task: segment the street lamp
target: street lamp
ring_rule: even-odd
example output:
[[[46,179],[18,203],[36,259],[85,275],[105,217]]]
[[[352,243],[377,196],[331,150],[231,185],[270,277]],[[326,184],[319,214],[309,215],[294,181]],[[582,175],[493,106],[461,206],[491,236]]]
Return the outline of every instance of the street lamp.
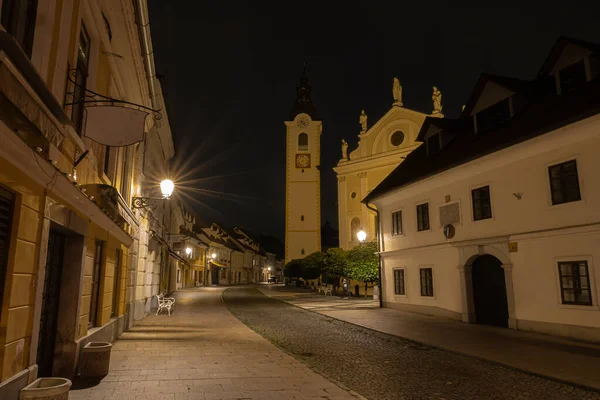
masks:
[[[212,253],[211,256],[212,259],[215,259],[216,258],[216,254],[214,253]]]
[[[271,267],[269,267],[266,269],[270,272],[271,271]]]
[[[363,243],[365,240],[367,236],[367,233],[361,228],[359,232],[357,233],[357,237],[359,241],[359,242]]]
[[[186,247],[185,252],[188,256],[190,256],[192,252],[192,249],[190,247]]]
[[[169,199],[172,194],[174,190],[175,186],[173,181],[169,179],[166,179],[160,182],[160,187],[162,196],[161,198],[139,197],[133,197],[132,202],[133,202],[132,209],[142,209],[146,208],[150,206],[151,201],[156,200],[165,200]]]

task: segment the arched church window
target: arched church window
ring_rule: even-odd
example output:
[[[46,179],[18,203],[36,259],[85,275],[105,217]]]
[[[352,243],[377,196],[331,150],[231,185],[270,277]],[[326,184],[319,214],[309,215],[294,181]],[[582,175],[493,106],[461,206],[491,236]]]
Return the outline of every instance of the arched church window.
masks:
[[[298,137],[298,151],[308,151],[308,134],[306,133],[300,133]]]
[[[351,220],[351,241],[359,240],[357,238],[357,234],[360,230],[360,222],[359,218],[356,217]]]
[[[400,146],[403,142],[405,138],[405,136],[404,132],[399,130],[393,133],[390,138],[390,141],[393,146]]]

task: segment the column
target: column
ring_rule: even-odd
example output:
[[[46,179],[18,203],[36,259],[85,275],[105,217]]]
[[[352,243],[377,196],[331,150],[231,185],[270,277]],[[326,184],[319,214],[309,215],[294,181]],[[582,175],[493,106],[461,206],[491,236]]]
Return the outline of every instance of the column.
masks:
[[[338,178],[338,210],[339,232],[339,247],[346,249],[349,241],[348,236],[347,206],[346,179],[345,175]]]
[[[502,267],[504,271],[506,290],[509,318],[508,322],[509,328],[514,329],[518,329],[517,324],[515,309],[514,293],[513,278],[512,274],[513,264],[503,264]]]
[[[476,318],[474,308],[473,288],[472,283],[472,267],[469,265],[459,265],[458,268],[460,276],[461,289],[462,307],[462,321],[469,323],[476,323]]]

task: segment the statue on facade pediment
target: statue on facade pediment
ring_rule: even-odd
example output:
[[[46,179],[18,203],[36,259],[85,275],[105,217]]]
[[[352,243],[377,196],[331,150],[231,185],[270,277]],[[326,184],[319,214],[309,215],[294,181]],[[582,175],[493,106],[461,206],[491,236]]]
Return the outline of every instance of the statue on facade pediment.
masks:
[[[359,120],[360,125],[361,123],[361,133],[363,133],[367,131],[367,115],[366,115],[364,110],[361,110],[361,114]]]
[[[440,114],[442,110],[441,99],[442,101],[442,94],[438,89],[437,87],[433,86],[433,92],[432,96],[433,106],[434,107],[433,112],[435,114]]]
[[[398,106],[403,106],[402,99],[402,87],[397,77],[394,77],[393,82],[393,95],[394,101],[393,105]]]
[[[347,160],[348,158],[347,154],[348,144],[343,138],[342,141],[342,159]]]

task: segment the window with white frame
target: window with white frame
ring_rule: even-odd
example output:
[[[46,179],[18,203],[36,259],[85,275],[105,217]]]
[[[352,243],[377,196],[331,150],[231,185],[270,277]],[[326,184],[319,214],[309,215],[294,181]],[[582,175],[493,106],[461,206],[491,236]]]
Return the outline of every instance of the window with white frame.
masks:
[[[581,197],[578,176],[577,165],[576,159],[558,164],[549,167],[549,175],[552,200],[552,204],[555,205],[581,200]]]
[[[392,213],[392,236],[396,236],[401,235],[403,234],[402,217],[402,211],[397,211]]]
[[[433,279],[432,268],[421,268],[420,271],[421,296],[433,297],[434,293],[433,288]]]
[[[404,269],[395,269],[393,270],[394,276],[394,294],[397,295],[405,295],[405,274]]]
[[[588,265],[588,261],[571,261],[567,262],[558,262],[561,296],[562,304],[579,305],[592,305],[592,298]]]
[[[416,209],[417,213],[417,227],[418,231],[423,231],[428,230],[430,229],[429,216],[429,210],[428,203],[424,203],[424,204],[417,205]]]

